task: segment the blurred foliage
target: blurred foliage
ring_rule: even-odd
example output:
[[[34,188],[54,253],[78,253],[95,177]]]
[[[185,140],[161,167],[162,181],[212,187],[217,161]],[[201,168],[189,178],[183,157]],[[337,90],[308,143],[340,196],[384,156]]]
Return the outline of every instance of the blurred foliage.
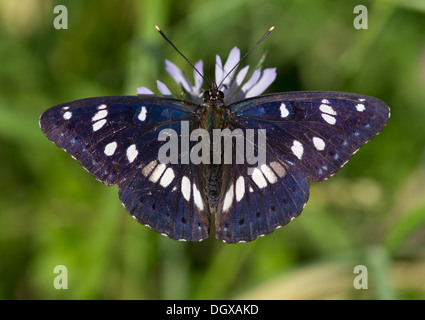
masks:
[[[425,8],[423,0],[339,1],[326,0],[246,1],[242,0],[190,1],[164,1],[0,0],[0,299],[223,299],[232,298],[277,299],[330,298],[353,299],[425,299],[425,129]],[[201,243],[184,243],[170,240],[135,222],[120,205],[116,187],[107,187],[97,182],[73,160],[44,137],[38,126],[38,116],[49,107],[67,101],[93,96],[135,94],[137,85],[156,89],[156,78],[172,86],[172,79],[164,72],[164,58],[169,59],[191,74],[190,68],[153,28],[158,24],[192,63],[203,59],[208,80],[213,78],[216,53],[223,57],[236,45],[245,53],[272,24],[277,28],[248,58],[246,63],[254,66],[266,51],[265,67],[277,67],[278,77],[268,92],[300,90],[339,90],[366,94],[380,98],[391,107],[392,117],[383,132],[359,152],[334,178],[322,183],[312,183],[310,200],[301,216],[284,228],[250,243],[230,245],[219,242],[213,236]],[[55,265],[65,265],[69,271],[68,290],[56,290],[53,286]],[[368,30],[355,30],[353,7],[363,3],[368,9]],[[367,290],[356,290],[353,286],[355,265],[365,265],[369,269]],[[53,7],[62,4],[68,8],[68,30],[55,30]]]

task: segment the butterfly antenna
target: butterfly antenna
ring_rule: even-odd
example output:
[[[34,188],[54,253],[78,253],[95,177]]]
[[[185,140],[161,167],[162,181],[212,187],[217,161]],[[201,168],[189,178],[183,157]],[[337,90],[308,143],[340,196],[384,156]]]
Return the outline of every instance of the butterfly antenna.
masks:
[[[224,81],[239,65],[256,47],[259,43],[263,41],[274,29],[275,27],[273,26],[268,29],[268,30],[256,43],[239,61],[225,76],[218,87],[219,88],[220,88]]]
[[[189,64],[201,77],[209,89],[210,87],[210,85],[209,84],[204,77],[197,69],[183,54],[183,53],[179,51],[176,47],[167,37],[163,32],[158,26],[155,26],[156,29],[167,42],[183,57]]]

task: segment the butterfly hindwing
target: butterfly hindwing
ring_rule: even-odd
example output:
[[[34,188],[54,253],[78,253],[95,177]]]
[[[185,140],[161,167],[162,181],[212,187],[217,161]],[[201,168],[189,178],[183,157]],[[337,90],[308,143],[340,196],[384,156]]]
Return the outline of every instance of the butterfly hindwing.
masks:
[[[140,223],[150,227],[157,232],[176,240],[195,241],[201,241],[209,236],[210,222],[210,212],[208,204],[208,196],[205,190],[205,181],[200,177],[203,177],[202,170],[205,166],[201,164],[196,165],[183,159],[189,155],[179,148],[178,158],[173,164],[166,161],[159,161],[159,150],[155,150],[157,156],[149,163],[140,167],[136,174],[119,185],[119,196],[126,210]],[[182,139],[189,139],[181,127],[175,129],[178,139],[178,145],[182,146]],[[193,119],[189,123],[188,132],[199,126],[199,121]],[[194,143],[192,140],[189,144],[189,151],[193,147]]]
[[[270,233],[278,227],[285,225],[301,213],[309,195],[309,180],[291,169],[287,165],[274,157],[269,157],[266,164],[254,169],[252,175],[247,175],[248,165],[226,165],[223,174],[223,181],[221,193],[221,202],[217,205],[216,226],[216,237],[221,240],[230,243],[251,241],[259,237]]]
[[[119,196],[127,211],[139,222],[166,236],[176,240],[199,241],[209,237],[210,217],[206,198],[198,189],[199,183],[194,164],[185,164],[165,165],[155,160],[137,172],[135,176],[125,181],[119,185]]]

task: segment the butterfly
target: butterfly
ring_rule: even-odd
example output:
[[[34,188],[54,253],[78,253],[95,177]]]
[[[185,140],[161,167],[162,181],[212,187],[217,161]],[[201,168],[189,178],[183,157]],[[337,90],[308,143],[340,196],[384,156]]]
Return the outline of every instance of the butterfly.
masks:
[[[220,91],[213,86],[204,96],[204,102],[200,105],[174,99],[145,96],[121,96],[88,98],[57,105],[47,110],[40,118],[40,127],[47,138],[66,151],[98,180],[108,185],[118,185],[119,196],[126,210],[139,222],[173,239],[193,241],[201,241],[209,236],[211,215],[215,213],[216,238],[229,243],[250,241],[267,234],[291,221],[301,213],[309,197],[309,180],[318,181],[327,179],[339,170],[358,149],[382,130],[389,117],[389,108],[377,98],[345,92],[317,92],[313,91],[269,94],[236,102],[227,106],[223,104]],[[245,161],[241,164],[163,164],[158,161],[158,151],[165,141],[158,141],[159,132],[164,129],[173,129],[182,140],[181,121],[189,121],[190,130],[206,126],[203,119],[199,117],[200,112],[207,112],[211,115],[220,114],[223,128],[236,129],[266,129],[267,161],[248,175],[249,164]]]
[[[67,152],[98,180],[108,185],[118,185],[119,198],[127,211],[139,222],[175,240],[200,241],[209,237],[212,216],[215,216],[215,235],[217,239],[230,243],[247,242],[270,233],[300,215],[309,197],[309,181],[326,180],[338,171],[360,147],[378,134],[384,127],[390,115],[389,107],[379,99],[354,93],[317,91],[279,93],[256,96],[228,103],[224,92],[231,91],[229,76],[228,82],[212,83],[204,93],[201,103],[148,95],[99,97],[76,100],[51,107],[40,116],[40,127],[46,137]],[[226,145],[210,145],[202,154],[204,161],[192,161],[193,150],[199,149],[199,137],[192,140],[192,135],[202,129],[211,136],[215,130],[239,133],[228,141],[231,161],[210,161],[214,158],[224,160]],[[170,149],[163,154],[167,158],[174,154],[177,161],[162,161],[161,150],[173,140],[180,147],[176,153]],[[264,161],[253,166],[255,155],[265,154]],[[239,150],[246,158],[236,161]],[[241,136],[244,144],[238,144],[237,136]],[[248,139],[250,131],[255,130],[253,138]],[[247,158],[249,146],[254,154]],[[266,139],[260,141],[261,131]]]

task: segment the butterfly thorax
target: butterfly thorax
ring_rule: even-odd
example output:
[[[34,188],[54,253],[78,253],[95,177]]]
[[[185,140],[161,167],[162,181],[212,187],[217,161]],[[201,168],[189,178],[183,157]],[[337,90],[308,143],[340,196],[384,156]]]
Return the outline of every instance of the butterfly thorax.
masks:
[[[215,82],[213,82],[209,90],[204,92],[203,97],[203,101],[198,111],[200,118],[200,126],[204,129],[208,130],[211,136],[213,129],[223,129],[225,122],[225,112],[224,95],[222,91],[219,91]]]

